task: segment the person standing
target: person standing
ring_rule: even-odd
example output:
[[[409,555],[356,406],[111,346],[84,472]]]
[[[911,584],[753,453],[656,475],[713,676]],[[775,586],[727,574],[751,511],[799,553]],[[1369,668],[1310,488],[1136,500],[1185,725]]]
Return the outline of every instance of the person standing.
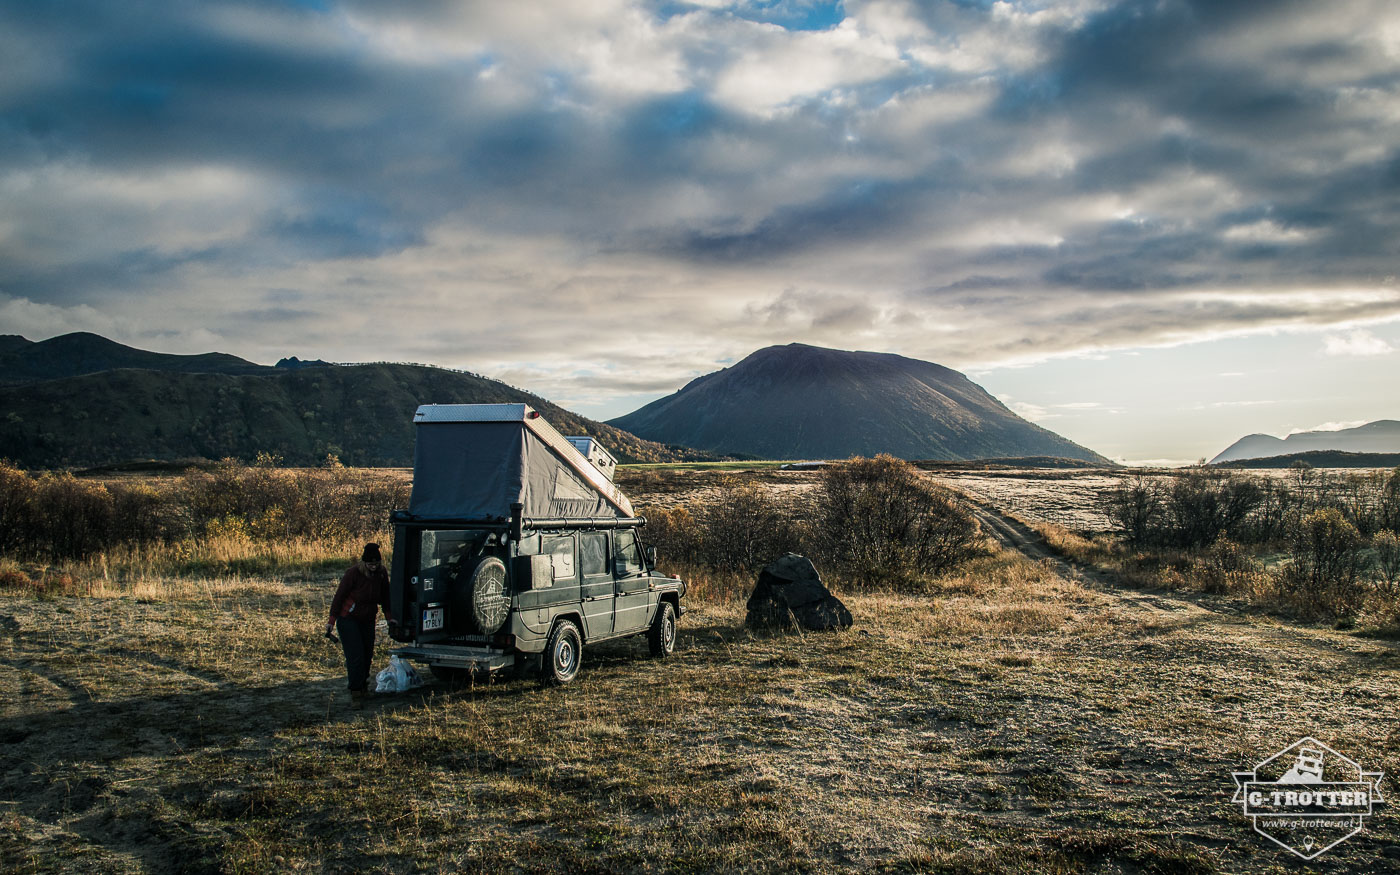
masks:
[[[361,707],[368,694],[368,680],[373,657],[376,619],[379,606],[383,606],[386,619],[391,625],[395,622],[390,613],[388,572],[383,566],[378,543],[368,543],[364,547],[360,561],[348,569],[343,576],[332,600],[326,630],[328,635],[334,627],[339,633],[345,656],[349,690],[353,707]]]

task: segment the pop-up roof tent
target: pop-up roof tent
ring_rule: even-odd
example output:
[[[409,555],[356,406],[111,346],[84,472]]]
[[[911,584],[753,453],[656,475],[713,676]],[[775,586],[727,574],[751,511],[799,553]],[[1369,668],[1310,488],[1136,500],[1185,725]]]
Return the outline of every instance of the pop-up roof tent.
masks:
[[[633,518],[631,502],[571,443],[527,404],[431,404],[420,406],[415,414],[416,434],[414,480],[408,515],[418,519],[504,521],[511,518],[513,504],[521,504],[523,518],[576,520]]]

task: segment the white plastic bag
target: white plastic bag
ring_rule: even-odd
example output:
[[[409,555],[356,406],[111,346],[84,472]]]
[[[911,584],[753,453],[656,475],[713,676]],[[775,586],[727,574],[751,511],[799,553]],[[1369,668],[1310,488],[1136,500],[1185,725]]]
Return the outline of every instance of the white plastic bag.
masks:
[[[396,655],[391,655],[390,665],[376,675],[376,692],[383,693],[403,692],[423,684],[422,680],[411,664]]]

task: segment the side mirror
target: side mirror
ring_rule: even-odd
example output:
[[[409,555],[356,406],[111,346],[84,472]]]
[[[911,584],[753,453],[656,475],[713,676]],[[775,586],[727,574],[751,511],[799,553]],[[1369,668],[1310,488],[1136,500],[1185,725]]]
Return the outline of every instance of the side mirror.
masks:
[[[648,546],[646,549],[646,555],[648,567],[650,569],[655,569],[657,562],[657,550],[655,546]]]

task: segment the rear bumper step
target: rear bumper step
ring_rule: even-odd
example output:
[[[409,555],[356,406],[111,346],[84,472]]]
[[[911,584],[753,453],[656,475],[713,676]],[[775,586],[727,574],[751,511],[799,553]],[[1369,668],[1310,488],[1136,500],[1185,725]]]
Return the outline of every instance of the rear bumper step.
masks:
[[[394,655],[419,662],[456,668],[477,669],[492,671],[512,665],[515,661],[515,654],[485,647],[469,647],[442,645],[427,645],[423,646],[399,648],[390,652]]]

